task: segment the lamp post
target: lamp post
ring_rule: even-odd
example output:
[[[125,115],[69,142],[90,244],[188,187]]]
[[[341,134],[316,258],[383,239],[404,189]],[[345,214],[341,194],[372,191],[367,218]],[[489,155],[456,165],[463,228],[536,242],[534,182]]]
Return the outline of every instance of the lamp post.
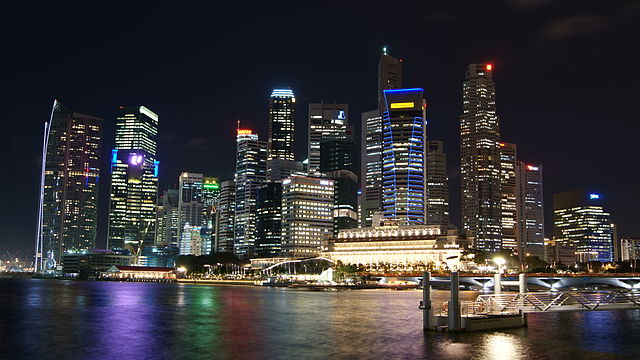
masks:
[[[502,257],[497,257],[493,259],[493,261],[498,267],[497,271],[498,273],[502,273],[502,265],[503,267],[506,263],[506,260]]]

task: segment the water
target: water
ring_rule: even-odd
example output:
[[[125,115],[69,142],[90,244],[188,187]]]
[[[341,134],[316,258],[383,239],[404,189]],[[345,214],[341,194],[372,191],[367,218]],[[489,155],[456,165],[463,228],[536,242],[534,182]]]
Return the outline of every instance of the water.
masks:
[[[536,314],[529,316],[529,328],[496,332],[451,334],[421,332],[421,312],[416,308],[422,295],[420,291],[359,290],[319,292],[294,289],[169,284],[0,279],[0,359],[337,359],[637,359],[640,355],[640,310]],[[443,299],[446,294],[437,291],[434,297]],[[474,293],[464,292],[463,297],[474,297]]]

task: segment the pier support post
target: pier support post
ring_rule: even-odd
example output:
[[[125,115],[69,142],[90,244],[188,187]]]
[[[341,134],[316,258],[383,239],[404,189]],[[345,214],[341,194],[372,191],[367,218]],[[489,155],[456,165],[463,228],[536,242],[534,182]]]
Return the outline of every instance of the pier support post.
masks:
[[[494,273],[494,294],[501,294],[502,287],[501,284],[501,275],[500,273],[496,273],[495,275]]]
[[[526,293],[527,292],[526,275],[527,274],[521,273],[519,275],[519,293],[522,294]]]
[[[422,282],[423,288],[423,327],[424,331],[430,331],[432,327],[432,316],[431,295],[430,272],[423,272],[423,278]]]
[[[450,299],[448,305],[448,331],[457,331],[461,329],[461,313],[459,295],[459,272],[451,272],[450,279]]]

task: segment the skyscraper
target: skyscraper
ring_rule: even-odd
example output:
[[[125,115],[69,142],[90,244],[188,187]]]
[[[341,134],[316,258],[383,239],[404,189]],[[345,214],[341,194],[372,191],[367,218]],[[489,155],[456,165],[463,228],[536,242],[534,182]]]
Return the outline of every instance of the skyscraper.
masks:
[[[333,226],[332,221],[334,187],[334,182],[331,180],[311,177],[293,176],[282,181],[283,190],[282,195],[282,255],[286,257],[303,258],[316,256],[319,252],[324,241],[331,235]]]
[[[313,103],[309,104],[308,155],[309,166],[308,171],[311,174],[318,174],[320,170],[320,143],[324,138],[345,136],[347,132],[348,122],[348,104],[322,103]]]
[[[156,244],[163,246],[178,246],[179,234],[178,236],[179,220],[179,189],[167,189],[161,197],[161,212],[157,215],[163,219],[158,223],[162,222],[162,227],[158,227],[156,238]]]
[[[516,175],[517,183],[516,197],[517,199],[517,252],[521,260],[526,256],[537,256],[541,259],[544,259],[544,219],[542,165],[537,165],[527,164],[523,162],[518,162]]]
[[[258,141],[258,134],[253,134],[251,130],[239,129],[237,135],[237,152],[235,182],[236,189],[235,204],[234,247],[234,253],[239,256],[244,257],[248,257],[254,255],[254,248],[256,233],[256,216],[257,194],[258,190],[266,180],[267,143],[263,141]]]
[[[47,126],[48,132],[45,136],[45,151],[43,161],[43,176],[41,220],[38,229],[38,239],[36,245],[36,271],[52,269],[59,265],[63,254],[69,251],[76,252],[86,250],[95,247],[97,222],[98,194],[101,160],[102,119],[91,115],[74,112],[55,99],[50,121]]]
[[[205,176],[203,179],[202,192],[203,214],[203,220],[202,224],[203,230],[203,234],[202,255],[208,255],[215,251],[214,244],[216,214],[221,190],[218,178]]]
[[[583,191],[572,191],[561,193],[557,193],[553,195],[554,207],[554,234],[556,241],[570,244],[575,246],[577,259],[582,262],[593,261],[612,261],[613,251],[613,236],[609,213],[604,210],[602,195]]]
[[[180,255],[190,255],[199,256],[203,255],[202,250],[202,244],[203,240],[201,236],[201,230],[202,230],[200,226],[193,226],[186,224],[182,230],[179,243]]]
[[[234,249],[234,235],[235,213],[235,201],[236,191],[235,182],[231,180],[222,182],[221,185],[220,197],[217,209],[215,215],[215,238],[213,246],[214,252],[233,253]]]
[[[361,160],[360,187],[362,192],[361,205],[361,226],[366,227],[371,226],[373,213],[382,210],[382,115],[386,107],[383,90],[402,88],[402,61],[389,55],[387,47],[385,46],[378,62],[377,85],[377,97],[378,109],[362,113],[361,120]]]
[[[320,167],[319,171],[328,178],[334,180],[333,234],[336,235],[340,229],[356,228],[358,225],[358,178],[355,172],[355,146],[350,130],[346,135],[340,136],[324,137],[320,144]]]
[[[268,157],[269,161],[273,159],[295,160],[294,151],[294,133],[295,97],[293,91],[289,89],[274,89],[270,97],[269,112]]]
[[[109,222],[108,247],[112,249],[125,249],[128,245],[137,246],[140,241],[143,247],[153,245],[155,234],[155,226],[159,162],[156,158],[158,127],[158,115],[144,106],[121,107],[118,110],[116,118],[116,128],[115,147],[112,151],[111,168],[111,190]]]
[[[438,140],[429,140],[427,143],[427,153],[426,176],[427,180],[426,189],[426,225],[436,225],[447,226],[450,224],[449,213],[449,194],[447,170],[447,158],[444,152],[443,142]]]
[[[257,231],[255,247],[256,253],[258,257],[275,257],[279,255],[281,251],[282,231],[282,182],[267,182],[258,190],[257,203],[257,219],[256,223]]]
[[[385,46],[378,62],[378,108],[382,113],[386,107],[385,103],[384,94],[383,95],[384,90],[394,89],[398,89],[402,88],[402,60],[388,55],[388,48]]]
[[[423,88],[384,90],[386,108],[383,116],[382,177],[382,208],[385,219],[393,220],[401,224],[410,225],[424,224],[426,219],[425,206],[425,185],[426,181],[425,170],[425,160],[426,122],[425,118],[426,104],[423,95]]]
[[[495,93],[495,85],[492,79],[493,69],[492,64],[470,64],[467,69],[465,81],[463,85],[463,113],[460,118],[461,145],[461,189],[463,230],[474,235],[475,241],[474,245],[477,249],[493,252],[501,249],[502,241],[501,231],[502,227],[501,219],[500,158],[499,144],[500,140],[499,119],[496,114]]]
[[[382,118],[378,109],[362,113],[361,150],[361,170],[360,185],[362,193],[360,221],[362,227],[368,227],[372,225],[372,216],[374,212],[382,210]]]
[[[517,194],[516,190],[517,186],[516,174],[517,160],[517,149],[516,144],[510,143],[504,143],[499,143],[500,150],[501,198],[501,224],[502,248],[511,250],[516,254],[518,251],[517,243],[518,233],[517,226],[518,222],[517,215]]]
[[[203,186],[204,176],[200,173],[195,173],[183,172],[179,177],[179,198],[178,211],[179,217],[178,238],[182,239],[182,233],[186,225],[192,226],[191,228],[203,226]]]

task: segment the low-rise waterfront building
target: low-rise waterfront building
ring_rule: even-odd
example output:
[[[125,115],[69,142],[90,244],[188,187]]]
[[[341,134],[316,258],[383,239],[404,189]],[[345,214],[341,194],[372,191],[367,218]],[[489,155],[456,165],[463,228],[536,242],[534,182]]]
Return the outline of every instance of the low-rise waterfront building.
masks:
[[[394,225],[384,225],[382,226],[340,230],[337,236],[329,239],[324,251],[319,255],[344,264],[364,265],[370,269],[401,266],[430,266],[437,269],[441,268],[458,269],[463,249],[457,244],[458,236],[456,231],[442,231],[442,226],[432,225],[398,226]]]
[[[69,275],[77,277],[81,279],[86,279],[92,277],[96,277],[101,273],[116,265],[130,265],[133,261],[133,257],[122,252],[117,252],[110,250],[102,250],[93,249],[79,253],[72,253],[64,254],[62,258],[62,265],[63,273]]]
[[[132,266],[115,265],[102,273],[102,278],[113,280],[176,280],[176,269],[172,267],[154,267]]]

